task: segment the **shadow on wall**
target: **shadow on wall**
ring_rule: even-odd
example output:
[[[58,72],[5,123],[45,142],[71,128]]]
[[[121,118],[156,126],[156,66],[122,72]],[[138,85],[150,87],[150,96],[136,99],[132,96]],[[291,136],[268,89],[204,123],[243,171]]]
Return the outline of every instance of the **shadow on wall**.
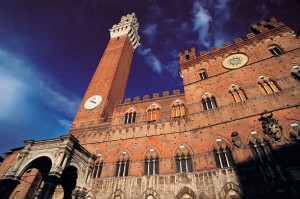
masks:
[[[281,146],[277,147],[277,142],[271,144],[266,141],[257,142],[248,144],[254,158],[241,164],[236,165],[236,171],[240,182],[239,187],[233,184],[227,183],[219,194],[219,197],[227,199],[232,198],[254,198],[261,199],[271,198],[273,199],[300,198],[300,139],[295,137],[291,137],[291,140],[284,140],[285,144]],[[238,193],[243,193],[242,196],[236,194]]]

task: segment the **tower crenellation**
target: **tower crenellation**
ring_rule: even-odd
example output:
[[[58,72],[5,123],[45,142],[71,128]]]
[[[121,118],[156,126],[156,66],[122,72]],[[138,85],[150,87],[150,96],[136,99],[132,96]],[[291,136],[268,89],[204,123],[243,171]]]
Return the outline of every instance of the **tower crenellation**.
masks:
[[[160,93],[153,93],[151,98],[149,94],[148,95],[144,95],[142,98],[142,100],[140,96],[138,96],[134,97],[133,100],[131,98],[127,98],[122,102],[123,101],[118,101],[117,106],[122,105],[126,105],[134,103],[138,103],[142,102],[149,101],[153,100],[154,101],[162,99],[168,97],[172,97],[184,95],[179,89],[175,89],[174,91],[173,89],[171,96],[169,91],[164,91],[161,97]]]
[[[128,35],[130,39],[130,41],[134,49],[139,45],[140,38],[138,35],[139,24],[136,17],[135,13],[133,13],[122,17],[120,22],[117,24],[113,25],[113,27],[109,30],[110,32],[110,37],[111,39],[120,37],[126,35]]]
[[[278,21],[273,17],[270,18],[259,23],[250,25],[252,32],[246,34],[246,39],[238,38],[234,39],[234,43],[227,42],[223,43],[221,48],[212,47],[210,52],[201,51],[198,57],[195,53],[195,48],[192,48],[191,51],[185,50],[184,53],[180,52],[178,54],[180,65],[181,71],[192,66],[200,61],[206,61],[211,59],[215,59],[215,57],[223,55],[229,53],[233,50],[237,51],[244,47],[255,44],[257,42],[267,39],[276,35],[280,35],[284,33],[293,33],[293,31],[287,26],[281,22]]]

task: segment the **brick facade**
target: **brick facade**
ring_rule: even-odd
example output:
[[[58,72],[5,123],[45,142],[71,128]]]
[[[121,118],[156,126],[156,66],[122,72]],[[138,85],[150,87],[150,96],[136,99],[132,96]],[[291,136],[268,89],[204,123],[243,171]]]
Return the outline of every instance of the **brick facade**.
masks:
[[[253,33],[249,33],[244,40],[240,38],[234,39],[234,44],[224,43],[222,49],[212,48],[211,52],[201,52],[198,57],[194,48],[179,54],[180,68],[183,76],[184,94],[177,90],[172,93],[155,94],[121,101],[124,96],[131,61],[135,47],[129,35],[111,38],[82,101],[69,133],[77,139],[82,147],[99,159],[91,158],[85,171],[86,181],[74,197],[83,198],[188,198],[296,198],[300,196],[299,124],[300,84],[299,72],[300,58],[300,41],[293,31],[274,18],[251,25]],[[248,56],[248,63],[235,69],[229,69],[222,66],[223,60],[230,55],[241,54]],[[156,175],[145,175],[148,151],[156,153],[159,169]],[[102,102],[96,108],[88,110],[83,107],[86,100],[95,94],[101,94]],[[184,106],[184,115],[172,118],[172,106],[180,101]],[[230,90],[240,88],[243,95],[239,101],[235,103]],[[149,121],[148,109],[155,106],[155,114],[160,113],[157,119]],[[9,155],[0,167],[0,171],[15,163],[9,163],[11,155]],[[97,161],[101,163],[101,175],[94,177]],[[135,113],[133,122],[127,122],[126,113]],[[125,176],[117,177],[120,173],[120,168],[129,171]],[[273,48],[278,48],[279,54],[274,55]],[[181,173],[182,167],[190,171]],[[200,76],[200,72],[205,72],[206,76]],[[263,86],[269,87],[263,90]]]

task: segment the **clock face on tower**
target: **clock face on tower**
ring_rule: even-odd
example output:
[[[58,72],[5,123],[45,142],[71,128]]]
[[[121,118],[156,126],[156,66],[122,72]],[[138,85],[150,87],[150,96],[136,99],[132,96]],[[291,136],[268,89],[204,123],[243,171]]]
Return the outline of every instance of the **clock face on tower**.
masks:
[[[245,65],[248,61],[248,57],[244,54],[236,53],[238,54],[234,54],[230,55],[223,60],[222,64],[224,68],[230,69],[234,69],[239,68]]]
[[[89,109],[94,109],[96,107],[100,104],[102,100],[102,96],[100,95],[95,95],[91,97],[85,102],[84,107],[86,109],[91,110]]]

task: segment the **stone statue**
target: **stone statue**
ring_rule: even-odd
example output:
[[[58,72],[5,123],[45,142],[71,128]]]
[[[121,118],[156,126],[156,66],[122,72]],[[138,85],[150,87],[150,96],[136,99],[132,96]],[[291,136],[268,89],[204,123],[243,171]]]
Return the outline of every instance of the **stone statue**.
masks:
[[[237,147],[240,148],[241,146],[241,139],[238,134],[238,132],[233,132],[231,135],[233,144]]]
[[[259,118],[259,121],[262,121],[263,132],[276,141],[280,141],[280,140],[282,136],[282,127],[279,125],[278,120],[274,119],[273,117],[273,113],[272,113],[268,116],[264,117],[263,114],[261,114],[261,118]]]

